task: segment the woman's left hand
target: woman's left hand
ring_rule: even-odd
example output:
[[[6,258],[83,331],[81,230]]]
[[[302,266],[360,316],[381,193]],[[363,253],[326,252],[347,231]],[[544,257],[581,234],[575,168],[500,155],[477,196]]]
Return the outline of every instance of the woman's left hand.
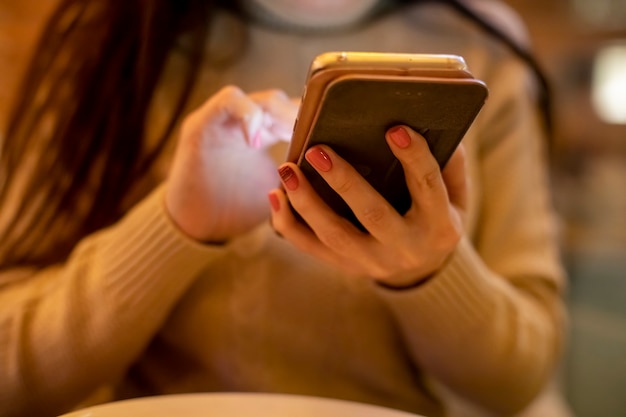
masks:
[[[399,287],[417,283],[438,271],[453,252],[463,233],[463,217],[466,210],[467,188],[463,147],[458,148],[442,171],[432,155],[424,138],[409,128],[401,126],[389,130],[385,136],[392,151],[402,164],[413,203],[407,213],[401,215],[350,165],[327,146],[319,145],[307,150],[306,158],[325,180],[346,202],[369,233],[362,232],[346,219],[339,216],[326,205],[312,188],[297,166],[291,163],[284,164],[278,169],[285,189],[270,192],[273,225],[277,232],[300,249],[353,274],[367,275],[382,283]],[[290,209],[288,201],[304,220],[306,224],[296,218]]]

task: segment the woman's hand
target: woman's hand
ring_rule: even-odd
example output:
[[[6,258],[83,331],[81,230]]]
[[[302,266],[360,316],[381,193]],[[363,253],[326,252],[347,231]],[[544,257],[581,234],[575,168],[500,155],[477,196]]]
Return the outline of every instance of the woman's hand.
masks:
[[[459,147],[442,172],[429,150],[424,138],[409,128],[403,126],[390,129],[385,136],[390,148],[402,164],[413,204],[403,217],[347,163],[327,146],[315,146],[307,151],[306,158],[327,182],[347,203],[369,233],[362,232],[345,219],[335,214],[318,196],[295,164],[283,164],[279,170],[285,190],[274,189],[269,195],[273,210],[272,221],[276,231],[302,250],[352,273],[368,275],[380,282],[393,286],[411,285],[428,277],[440,269],[454,250],[463,233],[462,218],[466,209],[467,189],[463,148]],[[309,226],[297,220],[288,206],[288,199]]]
[[[267,147],[279,141],[289,141],[298,106],[279,90],[271,90],[247,95],[235,86],[224,87],[184,120],[178,145],[169,178],[165,199],[166,207],[173,220],[186,234],[200,241],[221,242],[250,229],[268,216],[267,193],[279,183],[275,164],[266,152]]]

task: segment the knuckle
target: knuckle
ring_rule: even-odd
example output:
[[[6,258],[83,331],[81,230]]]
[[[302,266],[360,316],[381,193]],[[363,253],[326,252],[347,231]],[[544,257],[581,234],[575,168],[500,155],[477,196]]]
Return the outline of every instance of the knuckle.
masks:
[[[424,173],[418,178],[418,182],[421,187],[427,189],[433,189],[438,187],[440,183],[441,179],[440,171],[438,167],[432,167]]]
[[[287,93],[283,90],[279,89],[268,89],[260,91],[253,92],[249,95],[255,102],[264,104],[268,106],[273,106],[278,105],[282,102],[289,100]]]
[[[376,205],[364,209],[361,213],[362,222],[371,225],[378,225],[383,224],[388,215],[389,211],[386,206],[382,205]]]
[[[268,98],[273,101],[284,101],[288,99],[288,95],[283,90],[279,89],[270,89],[268,93]]]
[[[433,245],[437,252],[442,253],[446,253],[453,249],[456,245],[461,237],[461,235],[457,229],[453,225],[449,224],[441,228],[433,239]]]
[[[355,184],[354,179],[350,178],[348,175],[336,174],[333,180],[331,185],[334,190],[339,194],[344,194],[350,191],[354,188]]]
[[[340,252],[344,252],[349,249],[352,245],[352,241],[348,235],[344,230],[338,228],[334,228],[331,230],[320,234],[319,238],[326,246],[335,251]]]
[[[223,97],[239,97],[245,94],[244,93],[240,88],[235,85],[230,84],[221,88],[217,94],[218,96]]]

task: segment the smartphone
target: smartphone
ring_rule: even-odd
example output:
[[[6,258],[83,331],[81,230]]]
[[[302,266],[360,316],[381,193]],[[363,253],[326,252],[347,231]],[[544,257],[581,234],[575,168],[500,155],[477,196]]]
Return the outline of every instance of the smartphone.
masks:
[[[304,158],[305,151],[315,144],[327,144],[355,168],[401,215],[411,207],[411,200],[401,164],[390,150],[385,140],[385,131],[396,125],[406,125],[421,133],[427,140],[430,150],[442,168],[450,157],[486,101],[489,92],[485,83],[473,77],[462,57],[456,55],[363,52],[326,52],[318,56],[311,63],[286,159],[299,165],[306,177],[325,202],[338,213],[362,228],[351,209]]]

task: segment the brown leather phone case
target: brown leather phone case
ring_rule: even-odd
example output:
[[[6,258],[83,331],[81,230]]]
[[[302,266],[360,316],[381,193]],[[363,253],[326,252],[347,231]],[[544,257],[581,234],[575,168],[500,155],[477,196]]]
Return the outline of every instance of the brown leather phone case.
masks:
[[[385,140],[386,129],[399,124],[408,125],[425,137],[436,159],[442,168],[454,151],[484,104],[488,94],[485,84],[475,79],[467,71],[453,72],[413,71],[409,73],[395,69],[386,75],[369,69],[360,73],[343,69],[330,71],[315,83],[312,76],[304,95],[298,120],[294,128],[294,135],[287,159],[298,164],[309,181],[326,203],[338,213],[361,227],[352,211],[338,194],[332,189],[303,157],[305,150],[316,144],[326,144],[346,160],[385,198],[403,215],[411,206],[411,198],[406,184],[402,167],[389,148]]]

